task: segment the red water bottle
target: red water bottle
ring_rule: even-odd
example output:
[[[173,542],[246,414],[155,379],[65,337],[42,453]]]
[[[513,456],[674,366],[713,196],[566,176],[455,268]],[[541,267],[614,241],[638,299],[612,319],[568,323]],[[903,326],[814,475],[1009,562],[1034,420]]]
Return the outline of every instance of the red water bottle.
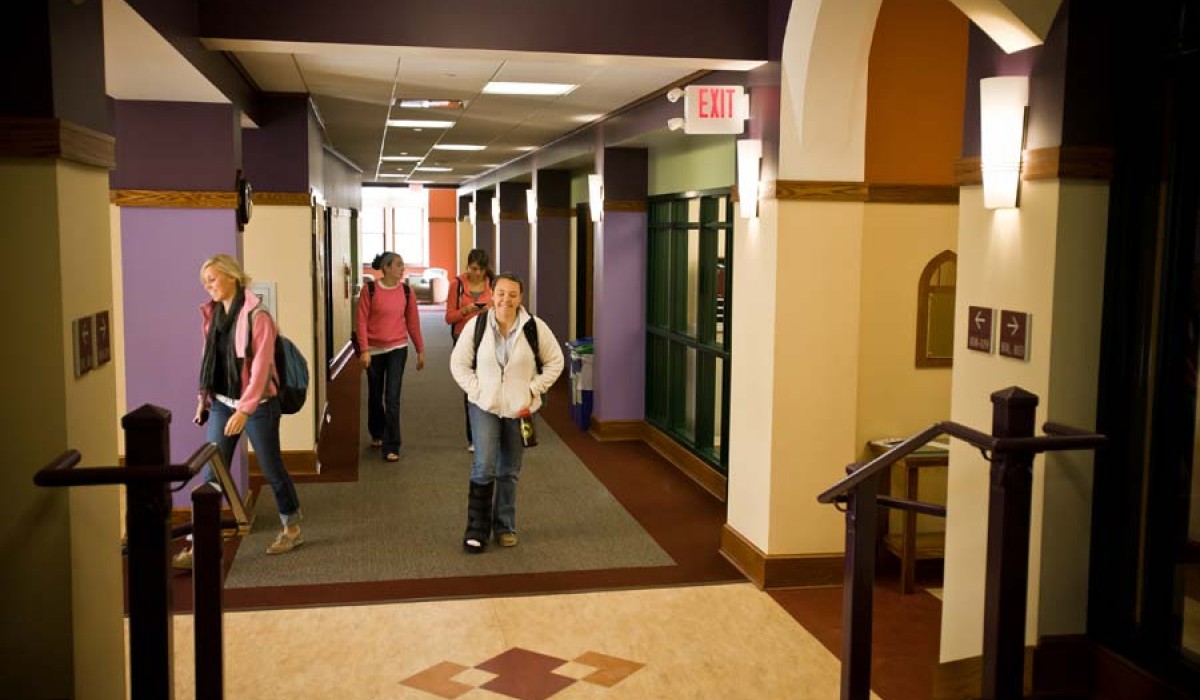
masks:
[[[534,423],[532,415],[529,409],[525,407],[519,414],[520,430],[523,447],[532,447],[538,445],[536,436]]]

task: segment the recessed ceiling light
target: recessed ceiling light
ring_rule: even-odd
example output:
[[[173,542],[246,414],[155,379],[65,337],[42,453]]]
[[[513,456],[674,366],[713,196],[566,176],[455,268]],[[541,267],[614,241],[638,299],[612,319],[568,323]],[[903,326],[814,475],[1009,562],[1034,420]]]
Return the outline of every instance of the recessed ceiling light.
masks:
[[[481,92],[488,94],[541,96],[559,96],[568,94],[578,87],[576,84],[524,82],[514,82],[494,81],[487,83]]]
[[[432,172],[451,172],[452,168],[448,167],[434,166],[419,166],[414,168],[415,171]]]
[[[481,145],[467,144],[438,144],[433,146],[433,150],[458,151],[480,151],[485,149],[485,146]]]
[[[402,119],[388,119],[386,125],[390,127],[407,128],[449,128],[454,126],[455,121],[439,120],[424,120]]]
[[[401,178],[406,177],[406,174],[402,173],[380,173],[377,177],[386,178]]]
[[[574,121],[582,123],[590,123],[599,119],[603,117],[603,114],[586,114],[574,117]]]
[[[391,162],[418,162],[424,158],[420,156],[383,156],[380,161]]]
[[[460,100],[436,99],[398,99],[393,103],[401,108],[422,109],[463,109],[465,105],[464,101]]]
[[[536,150],[538,146],[522,146],[520,147],[516,147],[515,150],[520,151],[527,152]]]

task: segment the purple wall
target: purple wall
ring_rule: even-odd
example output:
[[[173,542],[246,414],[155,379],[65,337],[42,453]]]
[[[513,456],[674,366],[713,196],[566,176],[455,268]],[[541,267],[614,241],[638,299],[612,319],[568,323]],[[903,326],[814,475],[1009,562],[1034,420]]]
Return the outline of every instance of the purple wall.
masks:
[[[526,292],[529,292],[531,245],[530,227],[528,220],[525,193],[528,188],[523,183],[500,183],[499,192],[501,207],[501,218],[498,237],[500,249],[497,263],[498,267],[497,272],[513,272],[526,282]]]
[[[534,290],[537,313],[550,327],[560,342],[571,339],[569,324],[569,275],[573,262],[570,257],[570,172],[559,170],[542,170],[535,173],[535,182],[539,212],[536,233],[537,238],[536,255],[537,284]],[[561,214],[557,216],[545,216],[550,212]]]
[[[602,420],[641,420],[644,416],[645,384],[645,300],[647,215],[643,213],[606,211],[604,221],[595,228],[596,271],[594,278],[594,316],[593,327],[595,340],[594,377],[594,414]]]
[[[487,252],[494,268],[496,260],[495,241],[495,230],[492,220],[491,203],[495,195],[495,190],[480,190],[475,193],[476,213],[476,222],[474,228],[474,248],[478,248]]]
[[[199,267],[206,258],[222,252],[238,256],[235,214],[232,210],[158,209],[126,207],[121,209],[121,223],[127,411],[148,403],[171,410],[170,434],[172,462],[180,463],[205,441],[204,429],[192,425],[202,347],[199,306],[206,298],[199,281]],[[240,449],[233,466],[234,479],[244,491],[248,482],[244,457]],[[172,496],[175,506],[190,507],[190,489],[183,489]]]
[[[114,108],[117,166],[109,175],[112,189],[180,190],[185,191],[232,191],[235,183],[237,157],[235,131],[239,128],[231,105],[225,104],[124,101],[118,100]]]
[[[305,193],[309,192],[308,133],[308,105],[306,96],[276,96],[263,100],[268,107],[268,119],[256,129],[243,130],[243,166],[247,178],[256,191]]]

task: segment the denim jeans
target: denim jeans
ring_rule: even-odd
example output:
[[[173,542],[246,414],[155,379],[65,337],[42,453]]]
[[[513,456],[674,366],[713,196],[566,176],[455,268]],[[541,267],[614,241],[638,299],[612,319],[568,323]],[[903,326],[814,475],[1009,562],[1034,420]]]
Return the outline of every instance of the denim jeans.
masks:
[[[272,398],[258,406],[254,413],[249,416],[243,429],[255,451],[259,466],[273,492],[282,523],[286,526],[300,521],[300,505],[294,484],[282,461],[279,432],[281,414],[279,400]],[[227,464],[231,464],[234,451],[241,435],[224,436],[224,428],[236,410],[214,399],[210,407],[210,417],[207,426],[207,441],[216,443]],[[207,482],[216,482],[210,466],[206,465],[201,476]]]
[[[515,502],[524,448],[521,440],[519,419],[508,419],[485,411],[474,404],[469,404],[474,450],[471,474],[471,481],[481,484],[496,482],[493,512],[493,531],[497,533],[516,532]]]
[[[405,346],[388,352],[371,356],[371,364],[368,370],[368,430],[373,440],[382,440],[382,454],[399,453],[402,443],[400,417],[400,403],[403,375],[409,349]]]

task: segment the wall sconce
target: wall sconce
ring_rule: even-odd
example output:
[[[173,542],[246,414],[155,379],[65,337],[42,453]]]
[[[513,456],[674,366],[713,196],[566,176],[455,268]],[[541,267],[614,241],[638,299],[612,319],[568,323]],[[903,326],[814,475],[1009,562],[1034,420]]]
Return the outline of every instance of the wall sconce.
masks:
[[[476,224],[477,219],[476,208],[476,202],[473,200],[468,202],[468,219],[472,226]]]
[[[589,207],[590,205],[591,220],[594,222],[601,222],[603,215],[604,202],[603,183],[603,179],[601,174],[588,174]]]
[[[501,210],[500,208],[499,193],[498,190],[496,195],[491,202],[491,216],[493,224],[498,227],[500,224],[500,214]]]
[[[981,143],[981,166],[985,209],[1017,208],[1025,124],[1025,113],[1028,102],[1028,78],[1023,76],[986,78],[980,81]]]
[[[537,199],[535,190],[531,188],[525,191],[526,199],[527,216],[530,224],[535,224],[537,220]]]
[[[760,175],[760,162],[762,155],[762,141],[758,139],[743,139],[736,142],[737,175],[737,187],[739,202],[739,210],[742,218],[753,218],[757,216]]]

